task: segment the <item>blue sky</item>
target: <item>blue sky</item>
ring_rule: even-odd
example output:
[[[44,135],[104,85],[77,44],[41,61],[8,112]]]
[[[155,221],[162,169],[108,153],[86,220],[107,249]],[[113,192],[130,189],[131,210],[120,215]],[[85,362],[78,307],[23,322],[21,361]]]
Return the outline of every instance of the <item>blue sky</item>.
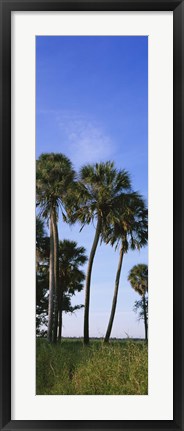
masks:
[[[42,152],[61,152],[70,158],[77,171],[83,164],[110,160],[114,161],[117,168],[124,168],[130,172],[133,189],[139,191],[147,200],[148,186],[148,42],[147,37],[123,36],[37,36],[36,41],[36,153],[37,159]],[[118,263],[118,252],[110,246],[103,245],[98,247],[92,274],[90,312],[90,336],[104,336],[110,312],[113,293],[115,276]],[[130,286],[127,280],[128,273],[133,265],[148,262],[148,251],[147,247],[138,252],[130,252],[125,256],[121,276],[117,308],[112,334],[115,337],[126,337],[126,334],[133,337],[144,337],[143,323],[137,321],[137,316],[133,311],[134,301],[140,298]],[[72,239],[84,246],[89,254],[95,231],[93,225],[85,227],[80,234],[78,224],[71,227],[60,221],[59,226],[60,239]],[[72,315],[64,315],[63,330],[63,336],[83,336],[83,309]],[[84,291],[73,298],[73,304],[84,303]]]

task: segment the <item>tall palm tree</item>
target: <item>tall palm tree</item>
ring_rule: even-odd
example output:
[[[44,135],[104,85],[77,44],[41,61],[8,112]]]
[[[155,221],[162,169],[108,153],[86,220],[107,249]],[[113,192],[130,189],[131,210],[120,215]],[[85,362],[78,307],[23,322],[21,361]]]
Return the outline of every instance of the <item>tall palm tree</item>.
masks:
[[[88,262],[87,274],[86,275],[85,298],[84,325],[84,344],[89,344],[89,315],[90,293],[90,289],[92,269],[94,259],[100,236],[103,230],[117,210],[119,202],[130,190],[131,185],[128,172],[124,170],[117,171],[113,162],[109,161],[105,163],[98,163],[91,165],[87,165],[82,168],[79,175],[78,196],[76,207],[73,212],[72,221],[79,220],[83,226],[92,222],[96,222],[95,234]]]
[[[147,341],[148,335],[148,330],[147,313],[146,294],[148,291],[148,265],[144,264],[137,264],[139,265],[135,265],[130,271],[129,274],[128,279],[133,289],[142,296],[143,306],[144,319],[145,331],[145,338]]]
[[[37,206],[39,206],[41,216],[49,221],[50,229],[50,256],[49,279],[49,300],[48,313],[49,317],[48,324],[48,342],[56,341],[57,337],[58,313],[58,303],[57,299],[58,289],[59,269],[58,262],[59,264],[58,255],[58,227],[59,207],[64,217],[66,217],[66,204],[67,194],[69,191],[74,180],[75,174],[70,161],[67,157],[62,154],[46,153],[41,155],[37,161],[36,170],[36,192]]]
[[[48,285],[48,272],[49,250],[50,248],[49,243],[49,239],[46,235],[46,232],[44,226],[44,222],[41,218],[37,216],[36,219],[36,333],[39,334],[41,333],[40,327],[45,324],[46,320],[48,305],[46,295],[47,297]]]
[[[66,296],[69,298],[77,292],[80,292],[83,288],[83,284],[85,276],[82,270],[81,271],[81,266],[84,265],[87,260],[86,251],[84,247],[79,247],[75,241],[64,240],[59,242],[59,279],[58,302],[58,339],[61,339],[62,333],[62,313],[65,308],[64,303]],[[79,306],[76,307],[79,308]]]
[[[128,252],[129,249],[139,249],[147,244],[147,210],[143,199],[138,193],[134,192],[126,197],[128,198],[122,201],[122,207],[120,210],[119,217],[115,217],[111,225],[107,227],[106,231],[103,234],[103,238],[106,243],[110,243],[112,246],[115,245],[116,249],[120,243],[119,261],[115,281],[115,285],[113,298],[111,312],[107,329],[105,337],[103,342],[108,342],[109,340],[113,324],[116,309],[119,286],[121,272],[124,254]]]

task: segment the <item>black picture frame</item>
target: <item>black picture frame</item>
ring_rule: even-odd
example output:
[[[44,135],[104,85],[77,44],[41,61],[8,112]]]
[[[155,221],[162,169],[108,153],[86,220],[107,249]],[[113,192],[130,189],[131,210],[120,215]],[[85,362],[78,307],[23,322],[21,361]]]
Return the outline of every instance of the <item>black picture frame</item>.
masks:
[[[0,424],[2,430],[29,430],[82,429],[96,429],[150,430],[184,430],[184,400],[183,396],[184,384],[184,358],[183,341],[184,333],[183,326],[184,302],[183,283],[184,269],[183,260],[184,238],[184,213],[183,209],[184,203],[183,195],[184,181],[184,150],[182,146],[184,142],[184,90],[184,0],[102,0],[98,1],[58,0],[24,0],[20,1],[12,0],[0,0],[0,27],[1,31],[0,60],[0,168],[1,175],[0,190],[0,272],[1,279],[0,288],[0,317],[1,321],[0,328]],[[63,10],[83,11],[173,11],[174,27],[174,56],[173,60],[174,74],[174,156],[173,160],[174,174],[174,312],[174,389],[173,393],[174,403],[174,415],[172,421],[157,420],[143,421],[108,421],[104,420],[84,421],[59,421],[31,420],[15,421],[11,420],[11,11],[61,11]]]

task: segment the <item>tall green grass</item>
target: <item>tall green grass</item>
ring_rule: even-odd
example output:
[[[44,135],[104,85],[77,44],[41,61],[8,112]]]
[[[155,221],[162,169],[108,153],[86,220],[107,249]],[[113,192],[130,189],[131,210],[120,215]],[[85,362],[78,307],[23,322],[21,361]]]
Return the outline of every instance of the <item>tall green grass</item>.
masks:
[[[106,345],[99,341],[92,341],[89,347],[84,346],[81,340],[63,340],[61,344],[53,345],[48,344],[45,339],[37,339],[37,360],[36,393],[39,395],[70,395],[74,394],[85,395],[146,395],[148,392],[148,350],[147,345],[144,341],[138,342],[129,340],[125,341],[114,341]]]

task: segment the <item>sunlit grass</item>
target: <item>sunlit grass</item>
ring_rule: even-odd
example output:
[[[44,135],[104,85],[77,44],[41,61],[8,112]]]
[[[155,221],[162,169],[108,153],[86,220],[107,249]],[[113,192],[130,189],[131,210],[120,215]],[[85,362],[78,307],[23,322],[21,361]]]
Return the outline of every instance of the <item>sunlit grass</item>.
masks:
[[[146,395],[148,392],[148,350],[147,343],[130,340],[124,341],[112,341],[108,345],[104,345],[101,340],[92,340],[88,348],[84,346],[81,340],[65,340],[56,345],[49,345],[45,339],[37,339],[37,376],[36,380],[37,394],[48,395],[73,395],[71,394],[98,395]]]

